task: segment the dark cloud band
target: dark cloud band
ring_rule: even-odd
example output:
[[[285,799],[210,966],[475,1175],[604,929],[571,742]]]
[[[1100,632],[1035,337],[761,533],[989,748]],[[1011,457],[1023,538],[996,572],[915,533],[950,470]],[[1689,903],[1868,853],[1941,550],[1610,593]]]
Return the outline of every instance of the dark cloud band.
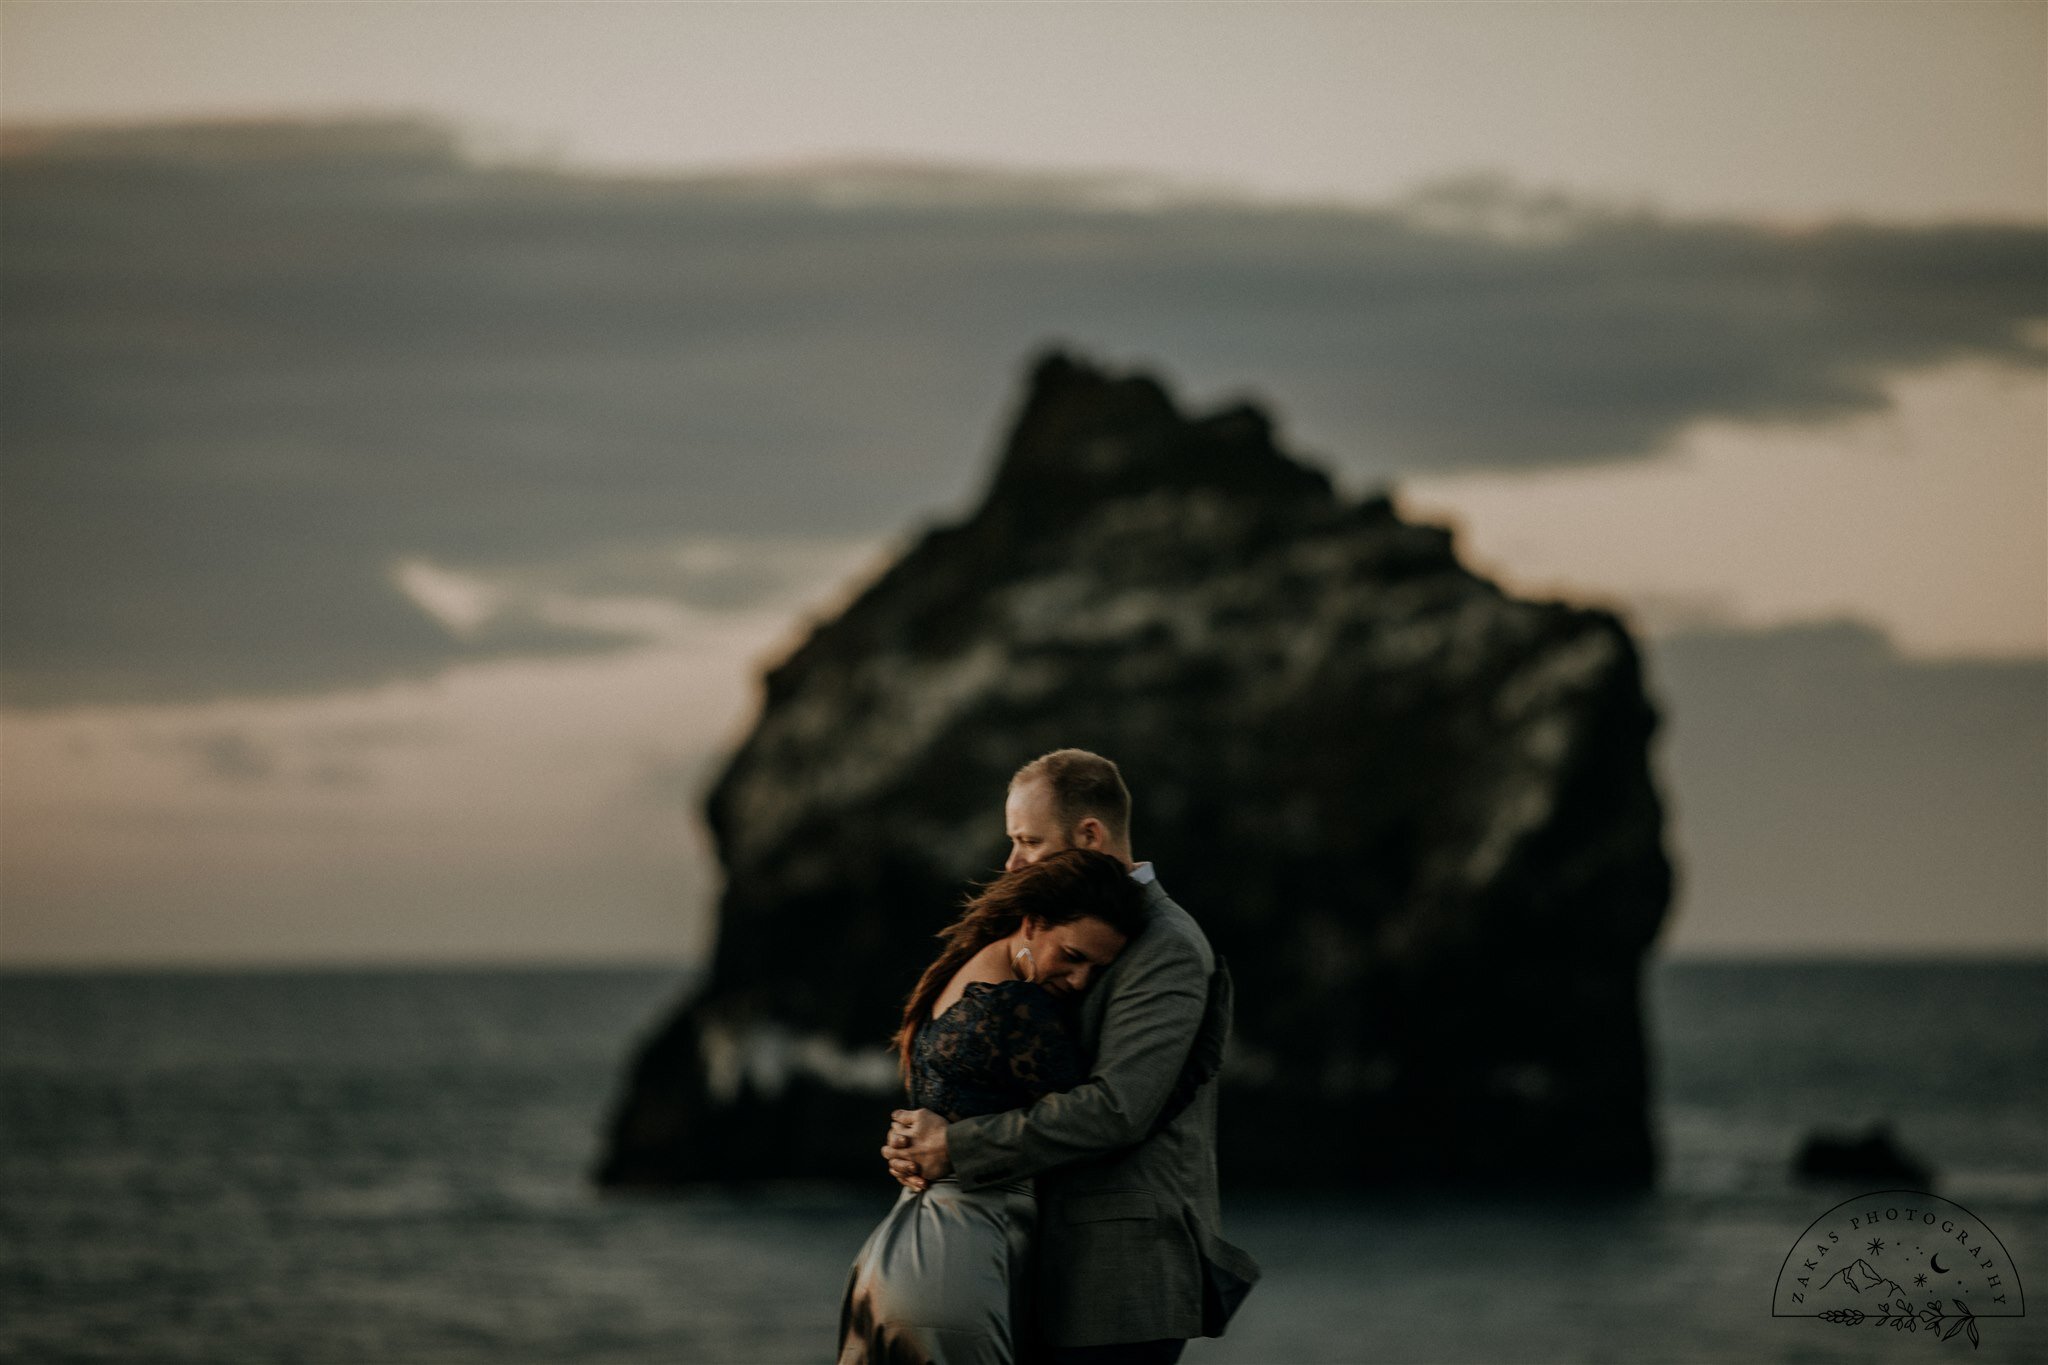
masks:
[[[571,563],[682,534],[868,536],[961,501],[982,478],[991,429],[1025,354],[1050,340],[1168,366],[1196,387],[1250,382],[1361,477],[1634,458],[1696,419],[1821,418],[1880,405],[1887,374],[1964,355],[2042,362],[2021,324],[2048,311],[2048,237],[2030,227],[1836,227],[1800,233],[1591,210],[1492,190],[1371,212],[1172,202],[1134,212],[1097,183],[990,178],[635,181],[466,165],[432,129],[403,124],[213,128],[10,140],[0,278],[7,466],[0,518],[5,700],[17,704],[306,691],[430,672],[463,657],[617,648],[631,637],[545,622],[458,639],[395,586],[392,566],[409,557],[468,567]]]

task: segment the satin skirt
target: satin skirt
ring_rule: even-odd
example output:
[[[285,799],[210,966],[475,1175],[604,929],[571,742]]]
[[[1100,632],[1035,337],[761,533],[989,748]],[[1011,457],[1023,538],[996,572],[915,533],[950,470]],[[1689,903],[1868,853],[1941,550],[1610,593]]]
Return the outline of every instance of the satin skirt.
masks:
[[[1016,1365],[1037,1358],[1030,1276],[1037,1210],[1034,1189],[1029,1181],[965,1191],[949,1176],[920,1193],[906,1190],[864,1243],[851,1269],[842,1306],[838,1365]]]

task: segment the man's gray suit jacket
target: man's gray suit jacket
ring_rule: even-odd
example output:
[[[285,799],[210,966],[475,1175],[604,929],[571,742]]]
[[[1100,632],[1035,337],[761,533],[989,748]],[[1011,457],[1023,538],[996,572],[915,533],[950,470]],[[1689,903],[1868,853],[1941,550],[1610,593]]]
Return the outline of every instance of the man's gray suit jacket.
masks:
[[[1153,881],[1146,883],[1148,924],[1083,998],[1079,1041],[1093,1060],[1089,1079],[1073,1090],[1048,1094],[1024,1109],[960,1120],[948,1128],[948,1151],[962,1187],[971,1188],[1037,1176],[1040,1203],[1036,1291],[1043,1334],[1053,1346],[1091,1346],[1213,1335],[1222,1331],[1213,1311],[1204,1327],[1205,1261],[1247,1287],[1259,1274],[1250,1256],[1221,1239],[1216,1162],[1216,1082],[1205,1082],[1184,1110],[1154,1131],[1203,1021],[1215,956],[1200,926]]]

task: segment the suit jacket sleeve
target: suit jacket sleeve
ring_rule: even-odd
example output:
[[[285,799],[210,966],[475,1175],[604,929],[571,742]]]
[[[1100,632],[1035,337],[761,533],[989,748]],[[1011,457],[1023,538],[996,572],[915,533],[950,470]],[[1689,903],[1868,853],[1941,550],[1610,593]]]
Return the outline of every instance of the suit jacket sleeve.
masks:
[[[1020,1179],[1134,1144],[1146,1138],[1179,1077],[1204,1016],[1208,982],[1193,942],[1169,934],[1118,963],[1104,1009],[1098,1054],[1088,1080],[1073,1089],[1049,1094],[1023,1109],[959,1120],[947,1129],[948,1151],[961,1186],[971,1188]]]

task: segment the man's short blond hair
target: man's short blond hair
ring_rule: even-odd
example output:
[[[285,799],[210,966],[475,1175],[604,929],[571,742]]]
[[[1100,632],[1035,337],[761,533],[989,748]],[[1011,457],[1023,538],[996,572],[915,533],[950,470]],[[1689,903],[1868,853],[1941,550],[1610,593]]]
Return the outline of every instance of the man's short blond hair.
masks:
[[[1093,816],[1103,825],[1109,844],[1128,851],[1132,808],[1130,793],[1115,762],[1086,750],[1067,748],[1046,753],[1021,767],[1010,780],[1012,789],[1026,780],[1039,779],[1047,784],[1063,834],[1070,835],[1081,820]]]

